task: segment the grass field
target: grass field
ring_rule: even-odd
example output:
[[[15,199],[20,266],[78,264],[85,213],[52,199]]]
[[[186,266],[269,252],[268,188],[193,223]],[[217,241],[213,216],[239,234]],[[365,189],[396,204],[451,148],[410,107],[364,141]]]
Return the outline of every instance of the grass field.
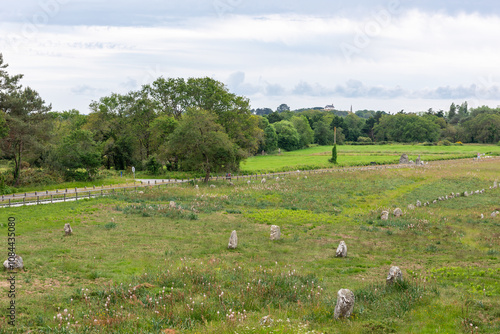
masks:
[[[478,162],[463,160],[432,162],[426,167],[312,174],[299,173],[278,180],[226,183],[214,183],[216,189],[200,183],[199,190],[189,184],[147,189],[142,193],[127,193],[111,198],[0,210],[0,234],[7,236],[7,217],[16,218],[16,251],[24,258],[25,270],[16,274],[17,325],[14,329],[7,325],[7,272],[0,283],[1,318],[0,333],[126,333],[397,333],[500,333],[500,218],[490,218],[490,212],[500,208],[500,189],[488,189],[500,175],[500,159],[488,159]],[[333,313],[339,288],[350,288],[357,298],[351,319],[333,320]],[[391,287],[384,284],[390,265],[398,265],[403,271],[404,283]],[[431,203],[437,197],[485,188],[485,193]],[[404,216],[383,221],[379,218],[382,210],[393,210],[397,207],[403,208]],[[272,223],[281,226],[282,240],[270,242],[269,233]],[[335,251],[341,239],[347,243],[348,258],[335,258]],[[239,241],[237,250],[227,250],[231,230],[237,230]],[[410,210],[407,205],[429,201],[431,205]],[[64,236],[64,223],[72,224],[74,235]],[[261,326],[260,319],[269,315],[273,321]]]
[[[500,155],[500,146],[496,145],[481,145],[470,144],[461,146],[432,146],[410,145],[369,145],[363,146],[337,145],[338,159],[338,166],[348,166],[367,165],[373,162],[380,164],[391,164],[398,163],[402,153],[406,153],[413,161],[420,155],[422,160],[429,161],[445,159],[470,158],[476,156],[478,152],[491,155]],[[254,173],[309,169],[331,168],[333,165],[327,161],[331,156],[332,146],[316,146],[310,148],[278,154],[251,157],[242,163],[240,167],[243,173]]]

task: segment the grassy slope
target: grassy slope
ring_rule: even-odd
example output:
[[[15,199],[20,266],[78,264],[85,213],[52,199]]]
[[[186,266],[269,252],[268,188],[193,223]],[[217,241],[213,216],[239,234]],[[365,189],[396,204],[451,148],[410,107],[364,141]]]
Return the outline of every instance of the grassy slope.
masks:
[[[405,206],[418,200],[424,201],[455,192],[488,188],[500,174],[499,160],[476,163],[465,161],[433,163],[431,168],[320,174],[290,176],[283,180],[254,181],[250,186],[240,181],[234,188],[219,182],[215,189],[201,184],[199,191],[186,184],[106,199],[0,210],[1,233],[5,235],[7,216],[17,218],[17,251],[24,259],[26,271],[17,275],[18,330],[22,333],[29,328],[52,332],[70,322],[69,331],[155,333],[167,328],[190,332],[267,333],[270,329],[259,326],[259,318],[270,313],[274,319],[273,328],[278,333],[295,333],[308,330],[349,333],[371,332],[454,333],[462,331],[462,320],[477,325],[480,333],[497,333],[500,329],[500,220],[478,218],[499,207],[500,189],[489,190],[484,194],[458,198],[410,211]],[[339,288],[350,288],[357,296],[354,317],[351,321],[333,321],[332,316]],[[391,265],[400,265],[408,284],[400,289],[385,289],[384,280]],[[404,208],[405,216],[384,222],[379,219],[380,211]],[[345,240],[349,251],[346,259],[334,258],[335,250],[340,240]],[[270,224],[282,226],[282,241],[269,241]],[[235,251],[226,250],[231,230],[238,230],[239,244]],[[62,226],[67,222],[72,223],[74,236],[63,237]],[[66,321],[53,318],[65,309],[72,314]],[[184,209],[169,209],[169,201],[174,201]],[[6,287],[2,285],[1,302],[6,305]],[[10,332],[2,321],[0,331]]]
[[[401,153],[407,153],[410,159],[414,160],[420,155],[422,160],[426,161],[462,157],[462,158],[475,156],[478,152],[496,155],[500,155],[500,146],[490,145],[439,146],[397,145],[381,145],[353,146],[339,145],[337,148],[339,166],[360,165],[366,165],[371,162],[375,162],[379,164],[385,164],[398,163]],[[288,152],[284,152],[280,155],[274,154],[272,155],[251,157],[241,164],[241,169],[245,172],[251,173],[269,171],[280,171],[302,169],[310,169],[323,167],[330,168],[333,166],[327,161],[331,156],[332,146],[316,146],[311,148]]]

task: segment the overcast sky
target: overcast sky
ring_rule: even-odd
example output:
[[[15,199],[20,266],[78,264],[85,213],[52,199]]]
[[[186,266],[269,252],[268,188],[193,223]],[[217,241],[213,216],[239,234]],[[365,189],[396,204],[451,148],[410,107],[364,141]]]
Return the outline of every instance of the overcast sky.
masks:
[[[334,104],[337,109],[371,109],[392,112],[448,109],[450,104],[468,101],[470,106],[488,105],[496,108],[500,103],[500,6],[497,1],[376,0],[344,1],[316,0],[301,1],[249,0],[144,0],[140,1],[114,0],[35,0],[12,1],[3,0],[0,15],[0,50],[9,66],[9,74],[24,74],[23,84],[34,88],[57,111],[75,108],[87,114],[90,102],[113,92],[122,93],[137,89],[159,77],[212,77],[225,83],[231,92],[248,97],[253,108],[275,108],[284,102],[293,109]]]

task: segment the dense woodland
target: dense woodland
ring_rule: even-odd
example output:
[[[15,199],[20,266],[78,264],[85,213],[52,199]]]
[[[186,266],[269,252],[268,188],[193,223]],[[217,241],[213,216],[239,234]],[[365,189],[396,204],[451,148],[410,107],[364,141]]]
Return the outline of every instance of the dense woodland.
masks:
[[[58,173],[68,179],[86,179],[95,177],[99,169],[127,170],[134,166],[138,170],[144,169],[154,174],[162,170],[200,170],[208,177],[211,173],[237,171],[241,161],[251,155],[274,152],[279,149],[288,151],[303,148],[312,144],[333,145],[335,127],[337,144],[365,144],[394,142],[450,145],[456,143],[498,143],[500,139],[500,108],[493,109],[485,106],[469,110],[466,102],[456,105],[452,103],[448,110],[390,114],[383,111],[361,110],[353,112],[317,108],[293,110],[283,103],[274,110],[267,108],[252,110],[248,98],[230,93],[223,83],[210,78],[160,78],[136,91],[125,94],[112,94],[91,102],[89,115],[76,110],[54,111],[33,88],[21,86],[22,75],[10,75],[0,53],[0,153],[3,159],[10,161],[9,170],[3,173],[1,182],[15,186],[22,182],[22,170],[37,167],[45,173]]]

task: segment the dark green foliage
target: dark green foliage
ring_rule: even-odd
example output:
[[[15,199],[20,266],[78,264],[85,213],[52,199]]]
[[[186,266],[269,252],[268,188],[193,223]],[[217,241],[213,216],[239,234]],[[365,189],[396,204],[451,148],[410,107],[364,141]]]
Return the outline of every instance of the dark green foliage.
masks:
[[[335,164],[337,164],[337,145],[335,144],[332,149],[332,156],[330,160],[329,161]]]
[[[174,132],[171,136],[168,144],[171,151],[172,155],[180,158],[182,162],[182,167],[187,170],[199,170],[205,172],[205,182],[207,182],[212,172],[233,171],[237,170],[240,162],[246,155],[229,137],[225,132],[222,126],[216,123],[217,117],[211,112],[200,109],[189,109]]]
[[[278,147],[278,137],[276,133],[276,131],[273,125],[269,124],[270,125],[267,125],[264,131],[264,142],[263,149],[264,151],[269,152],[275,151]]]
[[[162,167],[160,163],[157,161],[155,156],[151,156],[145,163],[145,168],[150,174],[155,175],[159,174],[161,167]]]
[[[440,126],[432,120],[437,116],[418,116],[414,114],[409,114],[399,113],[395,115],[385,115],[380,119],[380,123],[375,125],[374,128],[375,137],[377,141],[386,140],[400,142],[421,142],[428,141],[433,142],[438,140],[440,135]]]
[[[94,178],[98,169],[101,165],[101,147],[93,140],[91,131],[81,130],[74,130],[62,140],[62,142],[57,151],[57,161],[64,170],[68,170],[72,173],[81,168],[86,169],[87,177],[90,179]]]
[[[278,147],[279,147],[288,151],[292,151],[300,148],[300,136],[299,134],[291,122],[287,121],[281,121],[274,124],[277,133],[278,139]]]

